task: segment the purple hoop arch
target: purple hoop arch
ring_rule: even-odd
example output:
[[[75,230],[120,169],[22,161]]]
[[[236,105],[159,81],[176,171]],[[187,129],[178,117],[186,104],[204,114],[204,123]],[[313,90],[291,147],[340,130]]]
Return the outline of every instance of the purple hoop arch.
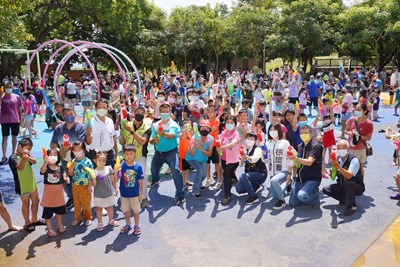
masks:
[[[66,58],[59,71],[61,73],[64,66],[72,56],[83,49],[90,48],[97,48],[101,50],[107,54],[114,62],[116,64],[119,71],[122,76],[124,84],[126,84],[126,79],[125,72],[123,71],[121,66],[118,61],[110,52],[110,51],[99,45],[95,43],[84,41],[74,41],[69,44],[65,44],[54,52],[49,59],[44,70],[42,78],[42,81],[44,81],[49,66],[52,61],[58,54],[60,52],[71,45],[70,44],[77,45],[85,45],[85,47],[81,49],[80,47],[75,47],[72,53]],[[98,94],[98,98],[100,99],[100,94]],[[58,82],[58,77],[56,77],[57,80]]]
[[[57,43],[62,43],[62,44],[70,46],[76,49],[77,49],[78,53],[81,54],[84,59],[87,63],[95,79],[96,86],[99,88],[99,81],[93,65],[87,57],[83,52],[83,51],[73,44],[67,41],[56,39],[45,42],[46,43],[41,44],[37,49],[35,49],[27,63],[27,66],[25,74],[24,83],[24,91],[28,90],[27,89],[27,83],[28,75],[30,75],[30,66],[33,60],[39,51],[44,47],[50,44]],[[50,103],[46,103],[47,105]]]

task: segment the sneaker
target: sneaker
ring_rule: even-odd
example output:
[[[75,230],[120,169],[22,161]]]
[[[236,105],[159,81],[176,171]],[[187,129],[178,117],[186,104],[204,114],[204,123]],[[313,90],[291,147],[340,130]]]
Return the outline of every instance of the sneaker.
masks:
[[[216,179],[217,177],[217,172],[214,172],[213,174],[213,178]]]
[[[189,181],[187,181],[185,185],[189,187],[189,186],[193,186],[195,184],[193,182]]]
[[[7,164],[8,160],[6,157],[3,157],[0,163],[0,165],[4,165]]]
[[[67,204],[65,205],[67,209],[69,209],[73,207],[74,205],[73,199],[67,199],[69,200],[65,203]]]
[[[226,205],[230,203],[231,201],[231,196],[225,196],[223,200],[221,202],[222,205]]]
[[[250,197],[246,200],[245,204],[248,205],[255,204],[253,203],[258,203],[259,201],[259,200],[258,196],[253,196],[255,197]]]
[[[141,204],[143,208],[145,208],[149,206],[149,201],[146,197],[145,199],[143,199]]]
[[[259,186],[255,188],[255,192],[256,194],[262,191],[263,191],[264,187],[263,189],[263,186]]]
[[[177,206],[182,206],[185,202],[185,198],[183,197],[178,197],[177,202],[176,201]]]
[[[390,194],[390,199],[395,200],[400,200],[400,193],[395,193],[391,195]]]
[[[201,194],[199,193],[192,193],[192,196],[197,199],[200,199],[201,198]]]
[[[222,183],[216,183],[212,188],[211,186],[211,190],[219,190],[221,187]]]
[[[150,185],[150,187],[154,187],[159,185],[160,183],[160,181],[152,181]]]
[[[399,116],[396,112],[394,115],[395,116]]]
[[[273,207],[274,209],[278,210],[286,206],[286,202],[283,200],[278,200]]]
[[[357,210],[357,206],[349,206],[349,208],[348,206],[344,212],[345,217],[346,216],[350,216],[356,212]]]
[[[205,191],[206,189],[206,187],[205,186],[201,186],[200,189],[201,191]]]

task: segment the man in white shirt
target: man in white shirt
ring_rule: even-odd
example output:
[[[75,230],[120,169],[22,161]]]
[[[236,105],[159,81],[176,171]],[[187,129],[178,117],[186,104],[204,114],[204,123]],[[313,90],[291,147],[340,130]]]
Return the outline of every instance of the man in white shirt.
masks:
[[[107,158],[106,165],[110,165],[114,167],[116,160],[116,155],[118,155],[118,150],[116,137],[116,133],[113,121],[107,116],[108,112],[108,103],[106,99],[101,99],[96,102],[95,108],[96,110],[97,116],[91,119],[92,126],[86,128],[86,136],[85,140],[89,148],[89,157],[92,161],[95,157],[95,150],[99,151],[106,152]]]

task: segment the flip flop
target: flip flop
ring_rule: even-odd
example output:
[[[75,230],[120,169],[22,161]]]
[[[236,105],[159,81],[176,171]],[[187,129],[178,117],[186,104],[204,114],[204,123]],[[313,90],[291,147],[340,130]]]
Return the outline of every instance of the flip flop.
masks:
[[[31,232],[35,230],[35,226],[32,224],[28,224],[30,225],[25,225],[24,224],[23,229],[29,232]]]
[[[46,225],[45,221],[39,220],[33,223],[32,224],[32,225],[37,226],[42,226]]]

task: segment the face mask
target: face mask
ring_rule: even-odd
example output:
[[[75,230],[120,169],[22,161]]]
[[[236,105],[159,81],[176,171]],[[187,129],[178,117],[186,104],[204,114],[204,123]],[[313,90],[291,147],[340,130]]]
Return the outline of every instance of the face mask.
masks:
[[[298,122],[299,127],[301,127],[307,125],[307,121],[302,121]]]
[[[144,117],[144,115],[140,114],[135,114],[135,121],[143,121]]]
[[[69,123],[73,123],[75,120],[75,116],[71,115],[67,115],[64,119],[65,119],[65,122]]]
[[[58,158],[57,156],[49,156],[48,159],[50,164],[55,164],[57,162]]]
[[[356,117],[361,117],[362,115],[362,111],[355,111],[354,114]]]
[[[340,157],[345,157],[348,153],[349,152],[345,149],[339,149],[341,150],[337,150],[337,156]]]
[[[253,147],[255,143],[255,140],[250,139],[246,139],[245,141],[245,145],[248,147]]]
[[[85,152],[83,151],[75,151],[77,152],[73,152],[75,156],[75,157],[79,158],[84,156],[85,154]]]
[[[274,130],[271,130],[269,133],[270,136],[274,139],[278,137],[278,131]]]
[[[329,120],[325,120],[325,124],[327,125],[331,123],[332,121],[328,119]]]
[[[193,85],[194,84],[190,82],[189,84],[188,82],[188,86],[190,89]]]
[[[209,133],[209,131],[207,130],[201,130],[200,133],[202,136],[207,136]]]
[[[193,96],[193,100],[195,101],[199,100],[199,96]]]
[[[175,99],[173,98],[168,98],[168,102],[171,104],[175,103]]]
[[[309,142],[311,138],[310,134],[300,134],[300,136],[301,140],[305,143]]]
[[[235,125],[233,124],[226,124],[226,129],[229,130],[233,130],[235,127]]]
[[[83,87],[86,89],[89,89],[89,86],[87,85]]]
[[[163,96],[159,96],[158,99],[160,101],[164,101],[165,99],[165,97]]]
[[[12,88],[6,88],[5,91],[6,93],[11,94],[13,90]]]
[[[311,80],[310,83],[313,84],[315,83],[315,80]]]
[[[106,116],[108,113],[107,109],[102,108],[97,110],[97,115],[101,116],[102,117]]]
[[[179,103],[183,102],[182,101],[182,98],[178,98],[177,101]]]
[[[191,101],[193,100],[193,96],[191,94],[189,97],[188,95],[188,100]]]
[[[170,119],[170,113],[161,113],[160,115],[161,119],[165,121]]]

